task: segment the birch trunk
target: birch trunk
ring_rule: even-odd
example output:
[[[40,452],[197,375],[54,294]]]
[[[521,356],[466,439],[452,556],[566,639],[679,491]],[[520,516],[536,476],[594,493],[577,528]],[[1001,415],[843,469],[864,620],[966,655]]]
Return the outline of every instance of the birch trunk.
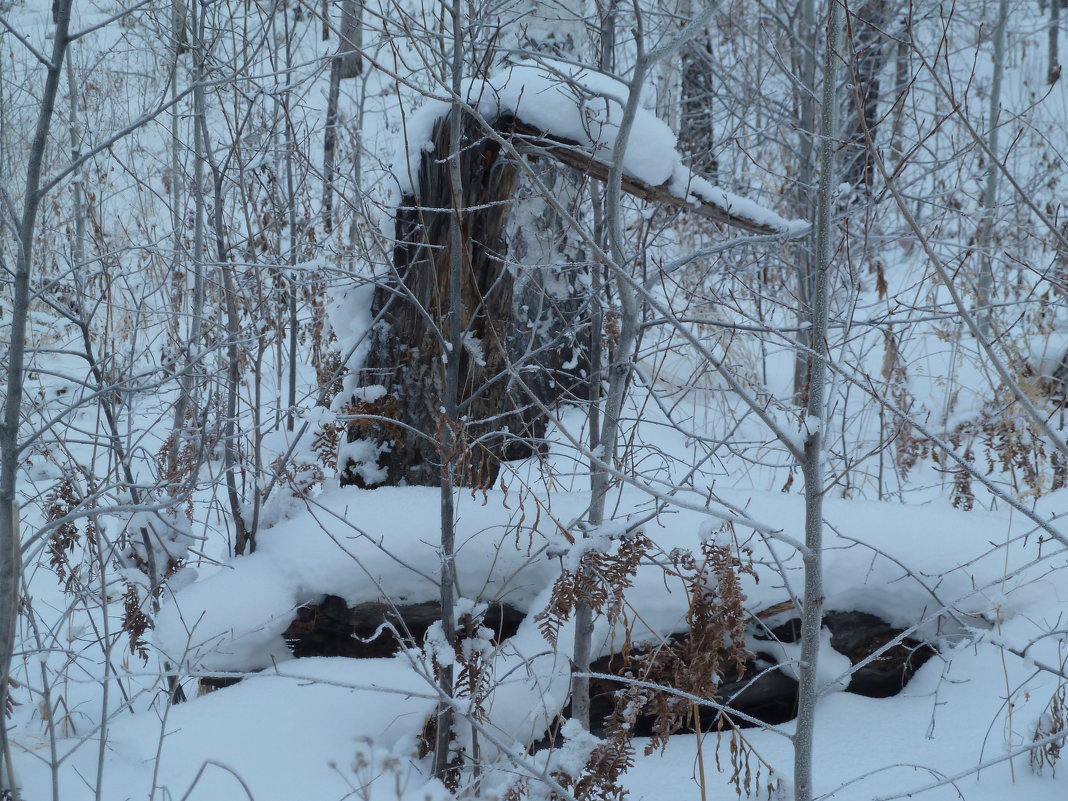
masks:
[[[819,696],[818,665],[823,603],[822,546],[823,528],[822,509],[825,490],[823,461],[828,347],[828,298],[832,265],[831,229],[832,197],[836,184],[834,163],[837,98],[836,69],[840,14],[837,0],[829,0],[820,119],[819,160],[819,182],[817,195],[812,310],[809,318],[813,355],[809,369],[803,457],[801,463],[805,484],[805,542],[808,552],[804,557],[805,580],[802,607],[801,648],[799,674],[798,714],[794,739],[795,758],[794,769],[795,801],[810,801],[813,793],[813,768],[812,763],[816,705]]]
[[[600,265],[593,264],[591,273],[588,402],[589,453],[596,455],[601,453],[601,422],[604,307]],[[590,727],[590,679],[582,674],[588,673],[592,655],[593,613],[591,605],[581,597],[576,604],[572,660],[575,674],[571,683],[571,715],[587,731]],[[610,2],[600,9],[599,68],[606,73],[613,72],[615,64],[615,2]],[[603,522],[605,472],[598,467],[595,459],[590,460],[590,480],[591,502],[589,525],[594,528]],[[594,237],[598,246],[607,251],[607,235],[605,213],[605,198],[598,187],[593,189]]]
[[[711,7],[706,7],[701,14],[690,20],[673,42],[660,49],[645,54],[640,34],[636,38],[638,53],[629,84],[629,89],[613,151],[614,155],[606,183],[604,220],[609,246],[609,259],[606,265],[616,277],[614,283],[620,307],[620,333],[610,364],[597,450],[592,453],[591,496],[588,526],[592,531],[603,525],[608,492],[612,485],[609,470],[617,469],[621,414],[641,330],[641,304],[632,282],[626,279],[630,262],[624,238],[621,200],[623,192],[623,161],[640,100],[641,90],[652,67],[656,62],[687,42],[706,24],[711,14]],[[577,611],[575,646],[573,659],[576,675],[572,682],[572,716],[589,729],[589,680],[587,676],[592,648],[592,614],[589,621],[579,616]]]

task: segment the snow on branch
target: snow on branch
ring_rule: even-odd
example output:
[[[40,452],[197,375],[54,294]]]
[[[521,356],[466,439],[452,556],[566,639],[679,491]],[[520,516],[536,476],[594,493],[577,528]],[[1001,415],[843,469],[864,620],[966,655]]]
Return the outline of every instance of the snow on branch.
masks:
[[[537,152],[604,181],[615,156],[614,147],[629,88],[620,79],[585,68],[553,60],[523,61],[508,67],[484,79],[467,80],[464,100],[494,128],[512,139],[520,149],[537,148]],[[729,193],[693,172],[685,165],[676,147],[678,140],[670,128],[650,111],[638,109],[623,161],[623,190],[644,200],[684,208],[720,223],[761,234],[800,234],[809,228],[807,221],[786,219],[751,200]],[[450,103],[431,99],[408,121],[407,160],[394,167],[402,194],[411,194],[422,154],[433,149],[433,126],[449,113]]]

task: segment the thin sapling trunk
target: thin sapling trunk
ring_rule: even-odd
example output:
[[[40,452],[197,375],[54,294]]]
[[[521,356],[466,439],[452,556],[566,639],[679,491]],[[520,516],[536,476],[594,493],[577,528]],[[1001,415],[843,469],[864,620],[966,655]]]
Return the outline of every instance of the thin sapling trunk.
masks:
[[[440,580],[441,622],[444,646],[452,652],[456,644],[455,613],[455,522],[454,493],[457,484],[457,467],[460,457],[459,426],[460,360],[463,349],[461,285],[464,255],[461,222],[463,195],[460,153],[463,112],[462,100],[463,46],[461,0],[453,0],[451,11],[453,34],[451,88],[455,97],[450,114],[449,174],[453,204],[449,232],[451,250],[447,323],[448,327],[445,372],[444,414],[441,426],[441,476],[440,493],[441,515],[441,565]],[[440,699],[436,719],[436,737],[433,767],[435,777],[445,781],[450,767],[450,748],[453,736],[454,712],[451,702],[455,690],[452,661],[440,665],[439,684]]]
[[[20,593],[21,558],[16,491],[20,446],[20,429],[27,330],[31,296],[30,280],[33,262],[34,231],[42,196],[40,189],[42,169],[65,57],[68,50],[72,0],[58,0],[54,7],[56,23],[34,134],[28,151],[22,210],[18,224],[18,237],[11,311],[5,393],[0,431],[0,795],[7,793],[17,801],[19,794],[10,757],[5,711],[7,706],[10,672],[15,643]]]
[[[978,312],[976,316],[979,329],[983,337],[989,337],[991,332],[991,305],[994,282],[991,253],[993,229],[1000,171],[998,166],[1001,95],[1005,46],[1005,32],[1008,8],[1007,0],[999,0],[998,13],[993,42],[994,51],[993,70],[988,121],[989,129],[987,137],[988,162],[982,201],[983,213],[976,244],[980,260],[977,293]],[[1050,0],[1055,6],[1061,0]]]
[[[826,411],[828,300],[832,262],[831,234],[832,198],[835,185],[835,166],[834,162],[836,125],[837,53],[840,19],[838,0],[829,1],[819,138],[819,180],[816,202],[815,259],[811,285],[813,290],[810,323],[812,353],[803,431],[805,435],[801,465],[805,486],[805,543],[807,550],[803,555],[805,577],[802,611],[797,722],[794,737],[795,760],[794,767],[795,801],[810,801],[813,793],[813,745],[816,705],[819,696],[818,665],[824,593],[822,567],[824,473],[823,458]]]

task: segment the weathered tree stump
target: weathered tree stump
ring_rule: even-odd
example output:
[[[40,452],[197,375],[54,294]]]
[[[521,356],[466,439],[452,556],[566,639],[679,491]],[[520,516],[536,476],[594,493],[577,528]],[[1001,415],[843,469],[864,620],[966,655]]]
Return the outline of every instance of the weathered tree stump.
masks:
[[[533,455],[546,426],[545,417],[522,385],[528,384],[541,404],[552,405],[561,395],[576,388],[562,359],[571,350],[536,342],[537,353],[524,362],[513,362],[533,337],[515,318],[514,277],[506,262],[505,228],[519,176],[519,165],[495,137],[511,142],[528,158],[549,158],[599,180],[607,179],[610,167],[576,142],[553,135],[507,113],[487,122],[497,136],[490,136],[481,121],[465,115],[461,137],[462,198],[453,198],[449,170],[450,118],[441,118],[433,128],[432,147],[421,152],[413,193],[403,197],[397,215],[392,274],[376,288],[371,311],[380,316],[358,384],[363,389],[349,406],[348,443],[362,442],[341,466],[341,483],[366,487],[400,484],[437,486],[444,458],[458,460],[467,486],[488,488],[495,482],[501,462]],[[622,190],[647,201],[672,205],[714,221],[758,233],[783,233],[765,221],[741,214],[715,200],[691,192],[682,198],[668,186],[653,186],[624,174]],[[460,353],[447,353],[446,340],[451,257],[449,230],[452,215],[459,214],[462,240],[461,322],[465,346]],[[460,359],[462,426],[453,435],[457,453],[440,453],[445,359]],[[584,324],[574,319],[558,329],[571,336]]]
[[[518,175],[517,164],[503,155],[499,144],[484,136],[476,120],[465,119],[460,160],[463,177],[463,198],[454,203],[449,177],[449,121],[442,118],[433,129],[434,150],[422,153],[415,196],[406,196],[397,214],[393,277],[376,289],[371,311],[381,316],[360,381],[362,386],[382,386],[387,394],[355,404],[353,413],[372,416],[351,422],[347,439],[372,442],[378,459],[369,471],[350,463],[342,474],[342,483],[370,486],[387,484],[438,485],[442,458],[461,458],[467,485],[479,487],[492,486],[502,461],[531,455],[530,441],[540,437],[545,423],[508,377],[507,340],[511,331],[513,277],[505,264],[504,226]],[[455,206],[460,207],[463,246],[461,300],[465,347],[462,353],[446,353],[450,265],[452,256],[448,232]],[[442,455],[439,448],[446,357],[460,360],[460,403],[466,423],[456,434],[461,454]]]

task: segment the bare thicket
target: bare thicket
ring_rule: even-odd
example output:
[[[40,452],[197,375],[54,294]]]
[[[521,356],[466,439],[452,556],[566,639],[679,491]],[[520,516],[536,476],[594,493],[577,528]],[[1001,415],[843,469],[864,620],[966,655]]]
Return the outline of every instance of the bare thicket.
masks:
[[[826,791],[813,756],[824,695],[826,499],[922,503],[946,498],[958,510],[1010,510],[1034,528],[1022,547],[1039,563],[1068,539],[1042,499],[1068,482],[1068,358],[1062,336],[1068,242],[1061,204],[1065,143],[1047,103],[1060,90],[1061,0],[1026,15],[1008,0],[933,8],[894,0],[700,3],[696,0],[431,2],[424,0],[155,0],[107,11],[58,0],[43,24],[24,3],[0,3],[0,256],[5,380],[0,439],[0,712],[11,731],[39,731],[43,746],[26,757],[0,728],[0,796],[20,798],[20,758],[47,765],[53,799],[72,798],[65,761],[73,748],[94,747],[97,771],[78,790],[104,799],[112,720],[154,712],[162,722],[150,796],[160,798],[169,708],[213,682],[191,656],[198,620],[189,620],[186,653],[161,653],[152,637],[162,611],[204,568],[240,571],[272,527],[336,487],[435,487],[441,526],[423,539],[441,562],[431,578],[441,620],[415,637],[384,586],[379,600],[436,710],[418,733],[429,775],[474,798],[508,766],[507,797],[620,798],[639,720],[652,720],[650,750],[677,736],[695,737],[702,798],[722,741],[738,792],[791,790],[802,801]],[[558,661],[544,676],[567,684],[537,736],[513,743],[495,725],[490,702],[511,651],[486,629],[488,598],[458,580],[462,499],[506,507],[509,531],[557,571],[532,617]],[[722,687],[760,677],[751,645],[797,622],[797,653],[770,669],[797,676],[796,726],[788,732],[733,708]],[[1034,663],[1059,682],[1028,743],[1006,753],[1038,771],[1057,766],[1065,726],[1064,664]],[[935,581],[902,566],[938,603],[863,659],[913,646],[942,625],[972,637],[962,598],[942,598]],[[649,133],[653,113],[674,128],[692,187],[644,181],[627,158],[674,147]],[[637,576],[651,569],[679,594],[679,631],[651,632],[635,610]],[[802,496],[796,537],[719,495],[733,485]],[[581,122],[564,133],[534,98],[493,105],[499,75],[526,68]],[[773,555],[783,597],[773,610],[751,608],[742,589],[757,545]],[[703,520],[692,548],[661,550],[654,533],[682,510]],[[743,724],[789,738],[794,766],[773,768],[747,740]],[[590,740],[600,737],[577,771],[537,748]],[[556,517],[555,492],[583,493],[579,511]],[[610,713],[595,711],[590,685],[615,693]],[[609,675],[591,667],[609,654],[623,666]],[[508,669],[535,674],[540,653]],[[1031,657],[1006,641],[1006,659]],[[1029,96],[1014,84],[1027,67]]]

